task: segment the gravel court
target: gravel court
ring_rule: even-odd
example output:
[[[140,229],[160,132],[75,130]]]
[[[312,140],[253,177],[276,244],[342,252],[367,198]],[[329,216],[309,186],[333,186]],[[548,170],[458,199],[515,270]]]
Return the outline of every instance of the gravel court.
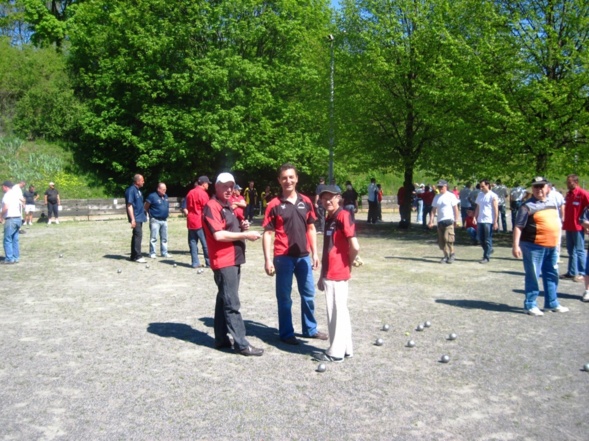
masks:
[[[478,265],[482,251],[459,234],[456,264],[441,265],[434,232],[396,230],[391,222],[395,216],[385,212],[385,223],[376,225],[357,224],[364,267],[354,270],[350,298],[355,356],[341,364],[328,364],[326,373],[318,373],[309,353],[327,348],[327,343],[303,338],[300,346],[292,347],[278,343],[274,280],[263,273],[261,242],[249,243],[241,284],[242,311],[251,343],[267,350],[262,358],[249,358],[213,349],[212,319],[216,289],[209,269],[199,275],[190,266],[184,220],[170,219],[170,259],[148,259],[149,266],[128,262],[130,228],[124,220],[62,223],[48,227],[36,225],[21,236],[22,263],[0,268],[0,349],[0,439],[139,439],[228,439],[313,439],[584,440],[588,432],[589,374],[580,370],[589,360],[587,305],[580,302],[581,284],[563,280],[559,287],[559,298],[572,312],[535,318],[523,314],[523,270],[521,262],[512,259],[508,236],[496,236],[496,251],[489,265]],[[318,292],[316,306],[320,329],[327,330],[323,293]],[[296,331],[300,330],[300,307],[295,289],[293,313]],[[428,319],[433,325],[420,333],[414,327]],[[148,228],[144,230],[143,250],[148,250]],[[452,357],[447,365],[438,361],[443,353]],[[459,336],[454,342],[445,339],[453,331]],[[416,340],[414,349],[405,346],[408,339]],[[385,322],[391,326],[388,332],[380,330]],[[373,345],[380,336],[384,346]]]

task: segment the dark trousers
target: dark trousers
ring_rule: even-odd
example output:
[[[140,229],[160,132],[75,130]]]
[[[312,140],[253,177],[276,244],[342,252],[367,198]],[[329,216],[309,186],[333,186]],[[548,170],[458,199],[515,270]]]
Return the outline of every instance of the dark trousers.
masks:
[[[216,300],[214,322],[215,342],[218,347],[228,342],[227,334],[230,333],[234,340],[234,348],[239,351],[246,349],[249,344],[245,336],[246,335],[245,326],[240,311],[240,302],[238,293],[240,278],[240,266],[232,266],[213,271],[214,275],[214,279],[218,289]]]
[[[493,224],[489,223],[478,223],[477,229],[480,241],[483,248],[483,259],[491,260],[489,259],[493,251],[492,241],[493,229]]]
[[[376,223],[378,214],[378,202],[376,201],[368,201],[368,206],[369,204],[368,211],[368,215],[367,222],[370,223]]]
[[[322,233],[324,233],[325,227],[325,216],[326,212],[324,207],[320,204],[322,203],[320,201],[317,207],[316,206],[316,211],[319,222],[319,227],[318,231]]]
[[[499,218],[501,222],[501,226],[503,233],[507,233],[507,229],[506,212],[506,208],[505,204],[501,205],[498,205],[499,214]]]
[[[136,222],[136,226],[132,229],[131,252],[131,260],[133,261],[141,258],[142,256],[141,250],[142,234],[142,228],[143,222]]]
[[[57,203],[53,203],[49,202],[47,204],[48,215],[48,219],[50,219],[53,217],[57,219],[59,216],[58,204]]]
[[[428,219],[427,221],[428,214],[431,218],[432,205],[428,205],[424,204],[423,209],[423,215],[422,219],[423,225],[424,228],[428,228]]]

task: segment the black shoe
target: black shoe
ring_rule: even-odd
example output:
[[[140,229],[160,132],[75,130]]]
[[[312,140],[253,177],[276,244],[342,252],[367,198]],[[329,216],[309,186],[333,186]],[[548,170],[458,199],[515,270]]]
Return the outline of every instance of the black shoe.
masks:
[[[250,345],[249,345],[244,349],[239,351],[240,354],[246,356],[260,356],[264,353],[264,349],[256,348]]]
[[[4,260],[1,262],[0,263],[5,265],[14,264],[16,263],[16,261],[12,261]]]
[[[215,348],[220,350],[221,349],[232,348],[233,346],[233,342],[229,339],[221,343],[215,343]]]
[[[565,274],[563,274],[559,276],[559,278],[564,280],[565,279],[572,279],[575,277],[567,273]]]
[[[293,336],[288,338],[282,339],[281,340],[281,341],[287,344],[292,345],[299,345],[299,341]]]
[[[319,331],[317,333],[309,337],[310,338],[322,340],[326,340],[328,339],[328,335],[326,333]]]
[[[449,257],[447,261],[448,264],[452,264],[455,260],[455,255],[453,252]]]

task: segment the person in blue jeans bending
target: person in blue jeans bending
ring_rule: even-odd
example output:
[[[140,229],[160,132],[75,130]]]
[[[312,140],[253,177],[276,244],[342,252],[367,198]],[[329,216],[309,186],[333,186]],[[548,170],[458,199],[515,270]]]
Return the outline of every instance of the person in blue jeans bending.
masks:
[[[297,280],[298,289],[301,297],[301,311],[302,333],[304,337],[327,340],[327,334],[318,331],[314,311],[315,287],[314,289],[313,271],[319,264],[316,241],[316,233],[314,224],[316,220],[312,201],[307,197],[297,192],[298,173],[294,165],[287,163],[281,166],[278,173],[278,181],[282,188],[282,194],[268,203],[263,222],[263,248],[266,273],[271,276],[276,275],[276,294],[278,306],[279,336],[283,342],[293,345],[300,344],[295,336],[292,318],[292,301],[291,296],[293,275]],[[274,245],[272,254],[272,232],[274,232]]]

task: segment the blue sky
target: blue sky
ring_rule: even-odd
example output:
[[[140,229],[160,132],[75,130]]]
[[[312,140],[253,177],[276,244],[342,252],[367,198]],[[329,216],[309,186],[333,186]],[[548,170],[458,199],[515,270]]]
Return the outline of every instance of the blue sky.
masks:
[[[335,8],[338,8],[339,4],[339,0],[331,0],[331,6]]]

